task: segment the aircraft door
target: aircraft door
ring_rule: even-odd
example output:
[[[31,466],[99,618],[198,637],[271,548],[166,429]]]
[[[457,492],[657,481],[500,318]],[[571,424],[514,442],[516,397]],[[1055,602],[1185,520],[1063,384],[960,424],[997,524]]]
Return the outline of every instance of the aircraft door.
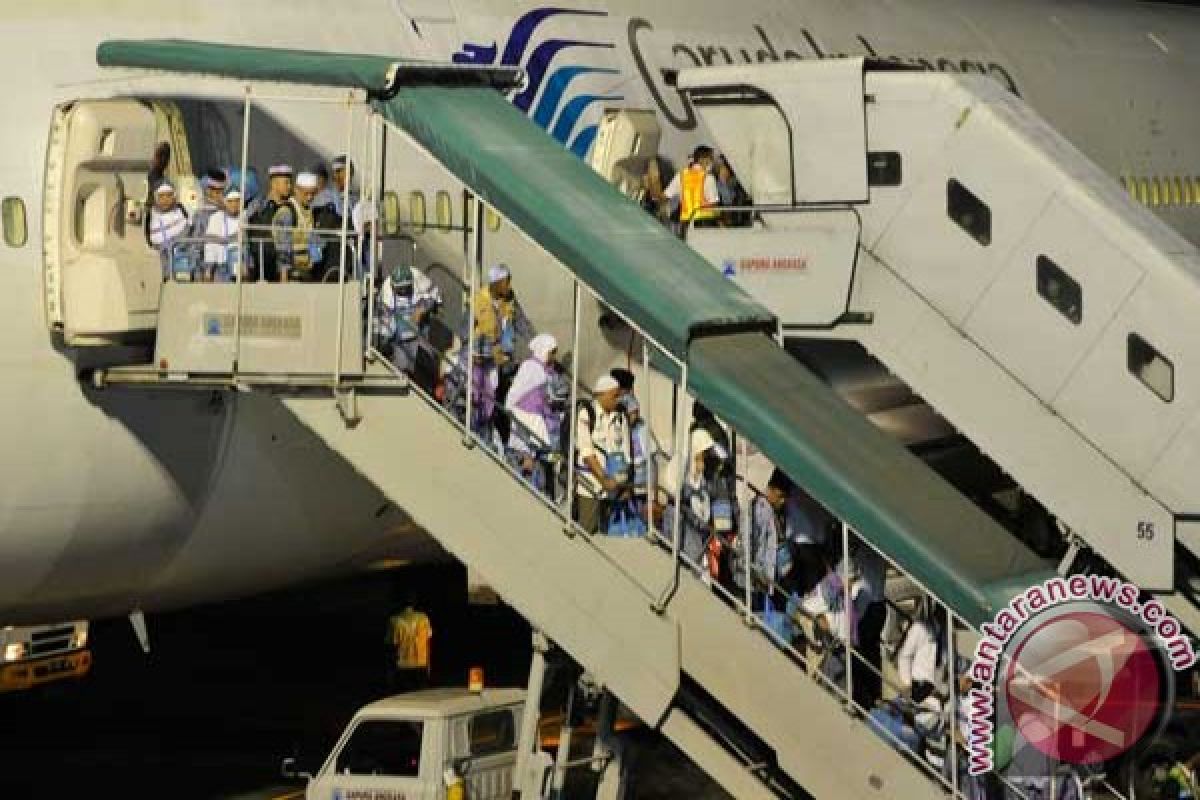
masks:
[[[628,197],[640,202],[645,192],[644,178],[657,157],[661,135],[661,130],[654,112],[647,110],[609,109],[603,114],[589,160],[590,166]]]
[[[148,103],[129,99],[79,101],[56,109],[48,152],[44,230],[46,238],[44,276],[47,321],[52,330],[61,330],[69,345],[107,344],[122,341],[128,334],[153,330],[156,324],[161,280],[160,258],[146,243],[143,226],[150,159],[157,141],[172,140],[175,145],[172,164],[186,162],[186,146],[174,141],[167,116]]]

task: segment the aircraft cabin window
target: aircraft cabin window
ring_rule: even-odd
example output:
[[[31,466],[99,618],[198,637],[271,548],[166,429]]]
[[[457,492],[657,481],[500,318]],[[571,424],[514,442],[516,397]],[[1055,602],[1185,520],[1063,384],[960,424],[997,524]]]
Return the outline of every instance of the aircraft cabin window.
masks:
[[[1192,185],[1192,189],[1194,201],[1196,204],[1200,204],[1200,176],[1196,177],[1193,177],[1189,179],[1185,178],[1185,181],[1189,181]]]
[[[453,212],[452,201],[449,191],[442,190],[437,192],[435,203],[435,213],[437,225],[445,232],[451,231],[453,225]]]
[[[1177,176],[1172,179],[1172,203],[1177,206],[1183,204],[1183,190],[1181,178]]]
[[[501,218],[499,214],[490,207],[488,207],[485,212],[486,225],[488,232],[497,232],[501,226]]]
[[[420,234],[425,232],[427,221],[426,200],[424,192],[418,191],[412,191],[409,198],[410,208],[410,217],[413,227],[415,233]]]
[[[955,179],[949,179],[947,186],[947,212],[950,218],[982,246],[990,246],[992,235],[991,212],[987,205]]]
[[[1150,182],[1150,205],[1154,207],[1159,206],[1162,199],[1160,182],[1159,178],[1155,177]]]
[[[1144,205],[1149,205],[1150,199],[1149,181],[1145,178],[1141,178],[1137,180],[1137,200]]]
[[[903,174],[901,154],[896,152],[873,152],[868,154],[868,181],[870,186],[899,186],[902,182]]]
[[[1132,332],[1128,337],[1127,364],[1128,370],[1161,399],[1165,402],[1172,402],[1174,398],[1174,366],[1140,335]]]
[[[0,205],[0,215],[2,219],[4,240],[9,247],[22,247],[26,244],[28,236],[25,205],[22,199],[14,196],[5,198]]]
[[[1040,295],[1073,324],[1079,325],[1083,319],[1082,287],[1053,261],[1045,256],[1038,256],[1036,263],[1036,280],[1037,290]]]
[[[1180,182],[1182,186],[1182,200],[1184,205],[1193,205],[1194,201],[1193,188],[1192,181],[1188,178],[1181,178]]]

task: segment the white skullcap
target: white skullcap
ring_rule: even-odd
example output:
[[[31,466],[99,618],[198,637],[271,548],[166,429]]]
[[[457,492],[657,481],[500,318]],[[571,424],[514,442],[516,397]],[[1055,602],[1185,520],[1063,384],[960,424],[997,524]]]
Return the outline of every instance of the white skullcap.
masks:
[[[692,451],[693,455],[705,452],[715,445],[715,441],[711,434],[706,430],[702,428],[697,428],[692,434]]]
[[[290,165],[284,164],[272,165],[268,170],[268,176],[271,177],[284,176],[291,177],[294,173],[293,169]]]
[[[529,351],[541,361],[546,362],[551,352],[557,348],[557,341],[555,337],[548,333],[541,333],[534,337],[529,344]]]
[[[598,395],[607,392],[620,388],[619,383],[610,374],[603,374],[596,382],[593,387],[593,393]]]
[[[488,280],[489,284],[496,283],[510,277],[511,273],[507,265],[500,263],[491,267],[488,272]]]
[[[235,188],[227,192],[224,196],[226,200],[240,200],[242,196],[240,191]]]
[[[308,172],[301,172],[295,179],[296,188],[308,190],[314,190],[318,188],[319,183],[318,178],[314,173]]]
[[[155,195],[158,195],[170,193],[175,193],[175,189],[173,185],[166,181],[164,181],[158,185],[154,192]]]

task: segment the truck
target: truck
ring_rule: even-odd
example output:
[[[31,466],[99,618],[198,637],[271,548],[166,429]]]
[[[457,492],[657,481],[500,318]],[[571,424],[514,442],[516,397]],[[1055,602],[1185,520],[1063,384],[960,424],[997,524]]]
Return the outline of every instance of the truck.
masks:
[[[90,671],[93,657],[88,649],[88,621],[82,620],[52,625],[0,627],[0,693],[27,690],[40,685],[82,677]]]
[[[316,775],[298,772],[294,758],[283,759],[282,772],[289,779],[306,779],[305,800],[444,800],[465,797],[475,800],[510,800],[513,791],[517,762],[518,738],[525,706],[526,690],[497,688],[474,690],[467,688],[439,688],[406,693],[374,701],[356,712]],[[548,755],[540,752],[531,756],[524,797],[542,797],[553,765]]]

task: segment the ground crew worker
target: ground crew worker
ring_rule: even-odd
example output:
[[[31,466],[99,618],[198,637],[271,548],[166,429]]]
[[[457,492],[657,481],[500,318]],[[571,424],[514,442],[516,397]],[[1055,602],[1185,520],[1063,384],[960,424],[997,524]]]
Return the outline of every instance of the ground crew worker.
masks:
[[[286,164],[278,164],[268,168],[268,192],[257,213],[249,219],[250,224],[259,228],[253,235],[256,245],[255,251],[261,263],[262,278],[271,281],[280,279],[275,249],[269,237],[262,230],[271,226],[277,212],[283,207],[289,204],[293,189],[293,168]]]
[[[676,174],[664,192],[664,196],[670,200],[678,200],[680,207],[681,234],[685,236],[689,227],[715,227],[720,219],[720,196],[716,178],[712,172],[714,154],[711,147],[703,145],[697,147],[687,168]]]
[[[594,533],[607,528],[609,514],[615,503],[628,493],[630,486],[630,441],[627,418],[620,407],[621,387],[611,375],[605,374],[598,379],[593,388],[593,402],[581,402],[576,411],[575,430],[577,480],[576,485],[576,519],[585,531]]]
[[[247,278],[251,263],[247,253],[248,245],[239,246],[239,234],[242,218],[242,198],[238,189],[233,188],[225,196],[222,210],[210,216],[205,233],[206,240],[204,247],[205,281],[231,282],[236,279],[237,270],[241,270],[243,279]]]
[[[164,281],[174,276],[178,280],[191,280],[191,263],[186,247],[175,245],[188,231],[188,214],[178,202],[176,191],[172,184],[163,180],[154,191],[154,205],[146,220],[145,235],[149,244],[159,252]]]
[[[272,236],[281,282],[304,281],[312,280],[319,272],[323,250],[320,241],[314,230],[314,219],[311,203],[317,189],[317,180],[314,174],[305,172],[297,176],[294,193],[287,203],[277,209],[272,219]]]
[[[389,619],[388,630],[385,642],[391,646],[393,657],[390,661],[389,681],[391,692],[398,693],[422,688],[428,684],[431,668],[431,641],[433,630],[428,614],[417,610],[410,601],[403,610]]]
[[[505,407],[513,422],[508,443],[510,462],[540,491],[545,492],[554,485],[553,475],[554,457],[557,453],[561,424],[561,413],[553,409],[551,393],[553,389],[551,378],[559,369],[557,362],[557,341],[552,334],[543,333],[534,337],[529,343],[530,357],[523,361],[515,375],[507,397]]]

